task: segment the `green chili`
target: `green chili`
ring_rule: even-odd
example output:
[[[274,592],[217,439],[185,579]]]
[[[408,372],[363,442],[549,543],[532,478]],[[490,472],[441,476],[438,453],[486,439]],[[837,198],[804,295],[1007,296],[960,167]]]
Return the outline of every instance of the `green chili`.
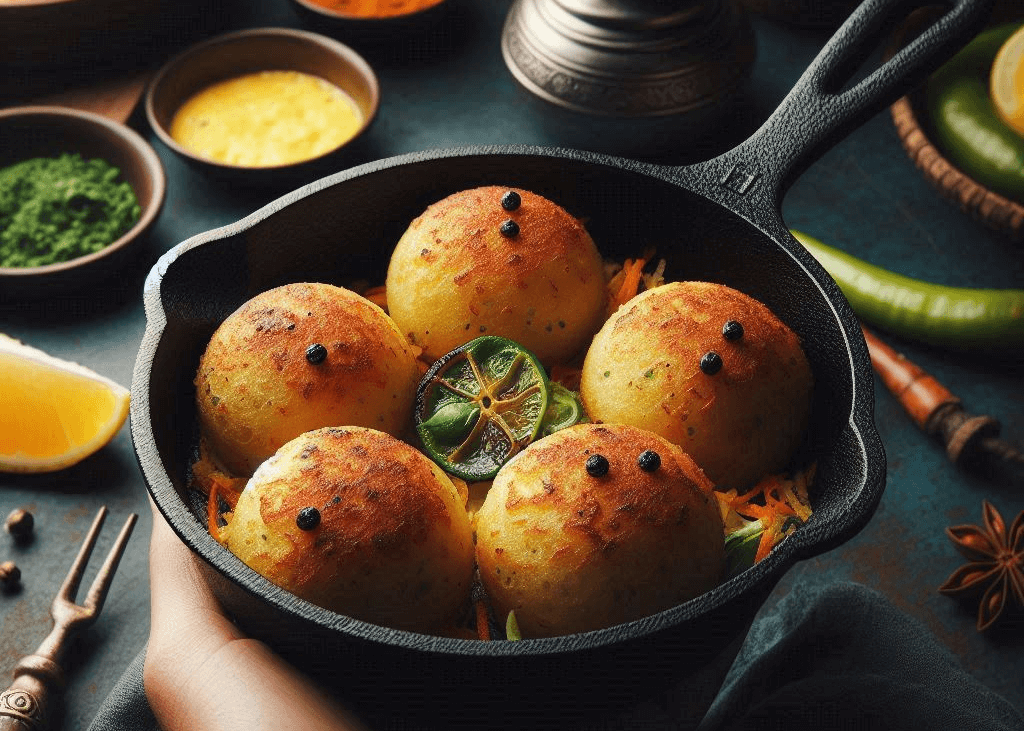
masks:
[[[989,77],[994,57],[1001,46],[1022,23],[1018,21],[989,28],[978,35],[963,49],[929,78],[924,88],[933,142],[954,165],[985,187],[1014,200],[1024,202],[1024,139],[998,117],[989,95]]]
[[[792,231],[793,235],[819,262],[837,283],[857,316],[865,322],[905,338],[952,350],[976,350],[1012,354],[1024,353],[1024,290],[962,288],[923,282],[888,271],[830,247],[803,233]]]

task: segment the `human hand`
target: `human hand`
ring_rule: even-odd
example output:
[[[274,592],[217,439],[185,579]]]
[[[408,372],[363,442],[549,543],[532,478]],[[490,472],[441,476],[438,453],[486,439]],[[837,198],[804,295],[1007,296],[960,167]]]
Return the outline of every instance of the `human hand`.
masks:
[[[150,550],[151,626],[143,673],[146,696],[157,720],[165,731],[257,731],[261,729],[308,731],[312,729],[356,731],[364,728],[314,681],[283,660],[263,643],[247,637],[231,622],[203,578],[195,555],[179,540],[157,509],[153,506],[153,529]]]

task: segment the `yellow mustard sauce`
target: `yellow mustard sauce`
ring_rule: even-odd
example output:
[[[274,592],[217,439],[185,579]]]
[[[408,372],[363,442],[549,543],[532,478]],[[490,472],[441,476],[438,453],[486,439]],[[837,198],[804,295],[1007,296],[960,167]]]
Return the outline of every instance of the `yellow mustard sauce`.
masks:
[[[314,158],[336,148],[356,135],[363,122],[362,112],[353,99],[339,87],[317,76],[290,70],[270,70],[240,76],[213,84],[187,100],[175,114],[170,127],[171,136],[176,142],[197,155],[220,162],[247,167],[268,167],[289,164]]]

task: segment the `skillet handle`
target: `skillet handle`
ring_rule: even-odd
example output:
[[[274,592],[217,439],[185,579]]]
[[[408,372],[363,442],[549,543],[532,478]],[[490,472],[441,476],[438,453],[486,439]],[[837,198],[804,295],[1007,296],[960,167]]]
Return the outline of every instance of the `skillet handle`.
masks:
[[[865,0],[835,33],[765,124],[743,143],[708,163],[716,178],[740,165],[752,176],[761,179],[760,192],[776,196],[768,210],[777,210],[785,191],[816,160],[845,136],[920,83],[973,37],[984,25],[991,11],[993,0]],[[915,9],[928,5],[947,7],[946,12],[933,21],[918,37],[853,86],[843,89],[854,78],[859,67],[885,37]]]

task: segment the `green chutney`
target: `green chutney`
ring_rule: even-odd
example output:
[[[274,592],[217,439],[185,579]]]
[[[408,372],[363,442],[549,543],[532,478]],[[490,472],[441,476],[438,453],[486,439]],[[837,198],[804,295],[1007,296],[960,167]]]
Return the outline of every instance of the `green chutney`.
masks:
[[[102,159],[83,159],[78,153],[66,153],[54,158],[34,158],[20,162],[0,170],[0,267],[32,267],[62,262],[101,250],[116,240],[134,225],[141,215],[141,207],[130,185],[121,179],[119,169]]]

